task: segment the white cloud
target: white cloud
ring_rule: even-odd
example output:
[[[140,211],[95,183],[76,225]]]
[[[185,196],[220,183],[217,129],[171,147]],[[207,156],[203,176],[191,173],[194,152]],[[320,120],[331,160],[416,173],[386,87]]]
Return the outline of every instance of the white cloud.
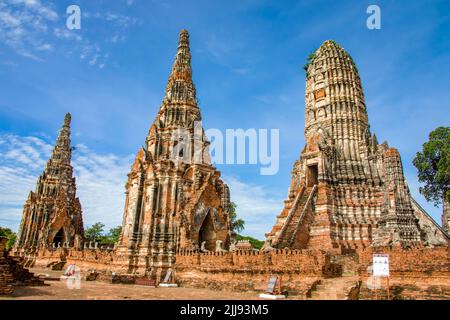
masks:
[[[53,50],[53,46],[51,44],[45,43],[35,48],[39,51],[51,51]]]
[[[54,21],[58,19],[58,15],[54,10],[49,7],[44,5],[38,0],[10,0],[9,2],[12,4],[25,6],[27,8],[41,16],[49,20],[50,20]]]
[[[82,9],[82,17],[86,19],[98,19],[102,22],[97,26],[105,26],[113,36],[105,37],[102,42],[94,37],[100,33],[96,32],[97,24],[92,24],[89,29],[75,30],[68,30],[65,26],[65,11],[60,17],[51,4],[38,0],[0,0],[0,43],[10,48],[18,55],[38,61],[44,61],[46,56],[56,48],[58,53],[69,57],[73,54],[79,55],[80,59],[86,61],[89,65],[102,69],[106,66],[109,55],[104,48],[105,43],[114,44],[125,41],[126,37],[124,33],[129,27],[143,23],[140,19],[130,16],[114,13],[110,11],[92,14]],[[91,30],[91,36],[89,36],[89,30]]]
[[[102,12],[95,12],[97,13],[85,12],[83,13],[83,17],[87,19],[98,19],[106,21],[114,24],[120,27],[125,28],[135,25],[140,24],[142,24],[142,20],[139,19],[134,17],[115,13],[108,11],[104,13]]]
[[[108,12],[102,16],[105,20],[112,22],[121,27],[130,27],[128,26],[139,24],[141,21],[139,19],[129,16],[122,15],[109,12]]]
[[[83,39],[78,33],[71,31],[65,28],[54,28],[53,33],[56,37],[60,39],[64,39],[74,41],[72,40],[78,41],[82,41]]]
[[[237,177],[233,176],[224,177],[225,182],[230,187],[231,201],[236,203],[238,217],[243,219],[245,222],[245,228],[243,234],[252,236],[262,240],[264,239],[264,234],[270,231],[275,222],[276,217],[280,212],[283,206],[283,198],[274,196],[266,187],[254,184],[251,184],[240,181]]]
[[[107,42],[111,43],[115,43],[122,42],[126,40],[126,37],[124,35],[120,35],[116,34],[106,40]]]
[[[121,224],[125,197],[124,192],[124,187],[133,157],[121,157],[111,154],[99,154],[82,144],[77,144],[73,153],[72,162],[77,183],[77,195],[81,201],[85,226],[89,226],[96,222],[100,221],[108,227],[113,227]],[[0,135],[0,225],[17,230],[21,219],[22,207],[30,191],[34,190],[37,178],[42,172],[53,148],[53,142],[45,138],[10,135]]]
[[[86,225],[90,225],[96,222],[100,221],[104,223],[109,227],[113,227],[121,224],[125,198],[125,191],[124,187],[133,158],[131,155],[127,157],[121,157],[111,154],[97,154],[84,145],[78,144],[76,148],[73,164],[77,181],[78,195],[82,203],[84,215],[84,220]]]
[[[29,58],[36,60],[42,60],[35,52],[49,51],[53,48],[42,40],[42,35],[47,33],[49,24],[58,20],[58,15],[51,6],[42,4],[39,0],[6,0],[0,3],[0,41],[20,55]]]

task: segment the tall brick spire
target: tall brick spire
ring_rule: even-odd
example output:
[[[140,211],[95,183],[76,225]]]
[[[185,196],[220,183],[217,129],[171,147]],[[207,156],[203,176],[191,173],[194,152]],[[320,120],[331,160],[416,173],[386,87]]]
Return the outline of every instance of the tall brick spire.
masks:
[[[306,87],[306,121],[305,132],[307,137],[321,127],[328,130],[334,139],[341,141],[345,139],[359,141],[365,140],[365,136],[369,127],[367,114],[362,86],[358,71],[350,55],[340,46],[335,42],[331,40],[326,40],[315,53],[311,61],[307,72]]]
[[[447,241],[441,231],[436,228],[425,213],[415,205],[405,181],[400,155],[395,148],[389,148],[387,142],[379,144],[375,135],[371,134],[361,81],[355,64],[349,54],[334,41],[329,40],[324,42],[316,52],[309,57],[306,68],[305,113],[305,136],[306,144],[293,167],[291,184],[285,205],[270,233],[266,234],[267,244],[277,248],[314,249],[318,248],[332,252],[360,249],[369,246],[379,247],[399,245],[406,248],[426,244],[441,244]]]
[[[16,246],[16,250],[27,250],[43,246],[45,247],[54,246],[73,246],[80,247],[83,239],[83,224],[80,201],[76,196],[76,185],[71,162],[72,149],[71,147],[70,132],[71,114],[67,113],[60,131],[50,158],[42,174],[38,179],[34,192],[30,192],[29,196],[24,206],[23,215]]]
[[[170,140],[176,139],[173,136],[178,134],[176,130],[187,131],[194,133],[194,126],[200,122],[202,118],[200,109],[197,104],[196,95],[196,90],[192,78],[191,55],[189,47],[189,34],[184,28],[179,35],[177,51],[165,91],[165,95],[155,120],[149,131],[146,141],[146,145],[153,159],[166,158],[171,157],[171,151],[175,142]],[[194,156],[194,148],[189,148],[183,156],[191,160]],[[200,134],[202,141],[198,142],[207,147],[209,144],[205,135]],[[209,156],[206,151],[202,161],[209,162]],[[199,132],[203,132],[203,128],[197,128]]]
[[[305,138],[309,141],[314,140],[318,133],[325,137],[328,142],[333,144],[339,151],[335,171],[322,178],[341,183],[345,181],[349,183],[367,183],[361,159],[360,147],[368,147],[370,136],[368,118],[361,81],[356,67],[350,55],[334,41],[328,40],[316,51],[310,62],[307,72],[305,102],[306,111]],[[375,175],[369,179],[378,181],[379,177]]]
[[[176,250],[184,248],[215,250],[221,243],[227,248],[231,237],[229,215],[230,202],[228,186],[220,179],[220,172],[211,165],[208,148],[209,143],[200,122],[201,118],[200,110],[196,101],[196,91],[192,79],[191,56],[189,48],[189,33],[185,30],[181,30],[179,38],[177,52],[161,107],[149,131],[144,148],[139,150],[127,181],[122,233],[118,245],[117,253],[121,261],[129,262],[126,266],[127,272],[136,272],[160,279],[173,264]]]

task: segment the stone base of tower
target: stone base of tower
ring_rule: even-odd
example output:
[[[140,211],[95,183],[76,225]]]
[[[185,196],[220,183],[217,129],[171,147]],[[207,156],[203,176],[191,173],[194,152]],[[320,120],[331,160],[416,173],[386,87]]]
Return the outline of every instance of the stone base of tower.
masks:
[[[174,254],[169,253],[165,250],[142,248],[138,250],[133,250],[123,246],[119,246],[116,250],[114,256],[114,261],[113,263],[114,269],[117,273],[131,275],[135,277],[141,277],[155,280],[158,283],[162,281],[168,271],[173,267],[175,260]]]
[[[376,208],[379,202],[374,196],[369,200],[363,197],[366,193],[376,194],[376,191],[363,191],[361,187],[335,187],[324,184],[319,184],[315,207],[314,220],[310,228],[310,238],[307,248],[311,249],[320,248],[328,252],[337,253],[346,253],[363,249],[371,245],[371,230],[377,226],[375,220],[376,215],[375,211],[370,214],[370,208]],[[342,194],[350,194],[354,196],[342,201]]]
[[[372,226],[377,225],[369,217],[365,217],[364,209],[361,205],[363,199],[354,199],[346,202],[345,205],[350,208],[351,214],[346,217],[336,218],[342,216],[338,213],[342,210],[342,200],[338,200],[340,193],[345,193],[346,191],[320,182],[314,189],[302,187],[298,193],[306,192],[305,194],[296,196],[293,201],[286,201],[286,206],[278,217],[277,222],[267,237],[271,240],[274,247],[279,248],[323,250],[336,254],[350,252],[357,249],[363,249],[370,246]],[[347,193],[359,193],[349,187]],[[310,202],[304,201],[312,191]],[[296,201],[300,204],[298,208],[293,208]],[[282,241],[290,237],[291,241]],[[294,228],[292,224],[298,224]],[[296,200],[297,197],[304,199]],[[376,201],[371,205],[375,206]]]
[[[332,205],[331,201],[332,197],[330,188],[324,184],[319,184],[317,190],[311,221],[309,223],[308,227],[305,228],[304,232],[309,232],[309,241],[306,243],[305,248],[312,249],[319,249],[329,252],[338,252],[339,247],[333,237],[332,226]]]
[[[419,208],[401,209],[390,206],[389,211],[385,211],[384,193],[381,187],[357,185],[345,185],[333,186],[329,184],[319,182],[314,192],[313,188],[304,186],[297,189],[285,202],[285,206],[270,233],[266,234],[268,244],[275,248],[324,250],[333,254],[344,254],[362,250],[372,246],[401,246],[405,248],[421,247],[426,243],[430,245],[445,245],[449,240],[432,223],[426,212],[418,212]],[[412,219],[415,215],[419,221],[419,224],[426,234],[428,241],[423,243],[413,228],[415,223]],[[393,197],[393,203],[395,203],[395,194]],[[414,216],[410,213],[414,210]]]

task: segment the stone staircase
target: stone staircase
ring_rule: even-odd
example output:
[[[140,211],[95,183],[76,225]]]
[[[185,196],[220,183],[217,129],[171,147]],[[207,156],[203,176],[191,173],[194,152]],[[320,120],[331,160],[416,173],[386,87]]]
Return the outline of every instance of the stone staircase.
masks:
[[[295,202],[292,207],[288,217],[285,222],[286,224],[283,228],[281,232],[280,236],[276,244],[276,248],[281,248],[290,247],[293,240],[296,234],[298,228],[304,216],[304,213],[307,208],[304,208],[309,204],[308,202],[310,199],[313,191],[315,190],[314,187],[307,187]]]
[[[66,265],[66,261],[62,260],[58,261],[54,261],[48,264],[46,267],[52,270],[57,271],[62,271],[65,265]]]
[[[357,299],[358,296],[357,291],[359,287],[358,276],[350,276],[348,277],[342,277],[336,278],[322,279],[318,285],[312,290],[310,300],[350,300]]]
[[[8,253],[5,248],[5,246],[7,239],[3,237],[0,237],[0,295],[12,295],[14,291],[14,286],[37,286],[44,285],[44,281],[37,277],[27,269],[23,267],[23,260],[19,258],[10,257]]]

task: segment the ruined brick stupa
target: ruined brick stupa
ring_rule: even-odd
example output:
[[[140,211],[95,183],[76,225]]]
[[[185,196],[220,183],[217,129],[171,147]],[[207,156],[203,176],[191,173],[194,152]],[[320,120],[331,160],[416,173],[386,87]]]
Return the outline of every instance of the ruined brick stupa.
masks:
[[[398,245],[404,248],[426,245],[435,245],[448,243],[448,237],[443,231],[412,197],[406,184],[399,152],[394,148],[388,146],[387,142],[379,144],[375,135],[371,134],[361,81],[356,66],[349,54],[341,47],[333,41],[326,41],[312,56],[306,68],[305,121],[305,136],[306,144],[299,158],[294,164],[288,198],[282,211],[277,217],[276,223],[270,233],[266,234],[266,244],[276,248],[313,248],[340,252],[359,249],[369,246],[393,246]]]
[[[81,248],[83,244],[83,223],[81,205],[79,200],[76,196],[76,184],[71,163],[72,152],[70,134],[71,115],[67,113],[51,156],[42,174],[38,179],[34,192],[30,192],[23,209],[23,215],[14,250],[16,254],[27,253],[31,250],[42,248],[73,247]]]
[[[183,248],[215,251],[217,246],[228,247],[230,239],[229,209],[230,205],[228,186],[220,179],[220,173],[211,165],[208,147],[208,142],[201,125],[201,114],[196,97],[196,90],[192,80],[191,57],[189,45],[189,35],[186,30],[182,30],[179,37],[178,49],[160,109],[149,131],[144,147],[140,149],[129,174],[126,186],[126,199],[122,232],[116,253],[119,259],[124,259],[128,267],[127,272],[160,278],[173,263],[176,251]]]

